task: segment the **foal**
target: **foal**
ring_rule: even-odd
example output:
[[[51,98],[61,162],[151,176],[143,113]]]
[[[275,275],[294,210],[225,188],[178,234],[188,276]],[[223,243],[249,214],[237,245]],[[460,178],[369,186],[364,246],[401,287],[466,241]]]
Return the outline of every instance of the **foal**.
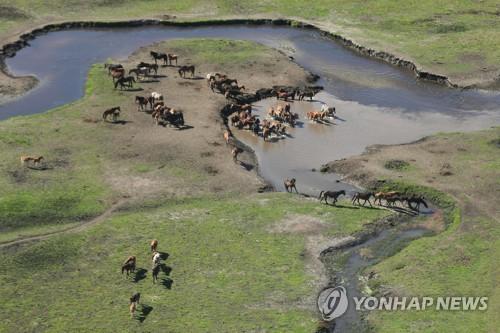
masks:
[[[152,240],[150,244],[151,252],[155,252],[157,249],[158,244],[158,240],[154,239],[155,240]]]

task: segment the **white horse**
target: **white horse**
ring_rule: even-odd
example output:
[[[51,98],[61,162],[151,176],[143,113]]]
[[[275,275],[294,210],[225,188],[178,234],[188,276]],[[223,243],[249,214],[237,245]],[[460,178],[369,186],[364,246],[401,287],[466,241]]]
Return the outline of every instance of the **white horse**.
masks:
[[[153,265],[153,267],[159,265],[161,260],[161,256],[159,252],[155,252],[153,255],[152,259]]]
[[[152,96],[155,102],[158,101],[163,101],[163,95],[157,92],[152,92],[151,94],[151,98]]]
[[[323,112],[327,112],[328,116],[330,117],[334,117],[336,115],[336,111],[335,107],[330,107],[326,104],[323,104],[320,111]]]

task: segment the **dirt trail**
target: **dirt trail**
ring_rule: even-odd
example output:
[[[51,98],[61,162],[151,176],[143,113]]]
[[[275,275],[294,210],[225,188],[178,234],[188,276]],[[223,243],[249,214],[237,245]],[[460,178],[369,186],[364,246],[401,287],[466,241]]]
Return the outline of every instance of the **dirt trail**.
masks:
[[[83,222],[75,226],[73,226],[60,230],[56,231],[23,238],[19,238],[15,240],[6,242],[0,243],[0,249],[8,248],[13,246],[25,244],[26,243],[44,240],[57,235],[61,234],[77,232],[84,230],[92,226],[102,222],[109,218],[113,213],[128,201],[124,199],[118,201],[115,203],[100,215],[92,219]]]

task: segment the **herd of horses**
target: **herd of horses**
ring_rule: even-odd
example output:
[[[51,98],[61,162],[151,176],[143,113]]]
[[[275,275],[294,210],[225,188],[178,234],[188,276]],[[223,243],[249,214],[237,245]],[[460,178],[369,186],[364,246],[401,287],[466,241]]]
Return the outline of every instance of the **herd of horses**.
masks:
[[[407,195],[398,191],[386,191],[372,192],[355,192],[351,199],[351,204],[365,207],[367,202],[372,207],[372,202],[369,200],[373,197],[373,203],[390,208],[393,207],[397,207],[399,202],[403,207],[405,203],[408,208],[417,212],[420,212],[420,207],[422,204],[425,208],[429,207],[423,196],[419,195]],[[347,196],[345,190],[341,190],[339,191],[321,191],[318,197],[320,202],[324,201],[326,205],[329,204],[328,199],[332,200],[331,204],[334,205],[337,203],[340,196]],[[294,178],[284,180],[284,187],[287,192],[292,192],[293,189],[297,194],[299,193],[296,186],[296,179]],[[382,200],[386,201],[384,206]]]
[[[151,258],[151,268],[153,284],[157,282],[159,274],[162,270],[162,265],[161,260],[166,258],[157,250],[158,244],[158,240],[154,239],[150,242]],[[124,272],[128,277],[131,273],[135,273],[137,265],[137,259],[135,255],[131,255],[122,263],[121,268],[122,276]],[[138,306],[141,294],[139,293],[135,293],[130,297],[129,304],[129,311],[132,318],[133,318]]]
[[[108,70],[108,74],[112,79],[115,89],[132,88],[134,83],[141,81],[146,77],[153,75],[157,76],[159,68],[158,60],[163,60],[163,66],[173,66],[173,61],[177,67],[179,57],[175,54],[150,51],[150,55],[155,63],[140,62],[133,68],[128,71],[128,76],[125,75],[126,71],[122,64],[105,64],[104,67]],[[142,111],[150,114],[155,124],[160,125],[171,125],[180,128],[185,125],[183,112],[182,111],[165,105],[163,95],[157,92],[153,92],[147,96],[135,96],[134,102],[137,104],[137,111]],[[120,106],[115,106],[104,111],[102,115],[103,120],[107,122],[111,116],[113,122],[116,122],[122,112]],[[195,73],[195,65],[183,65],[178,68],[179,77],[185,78],[186,73],[190,73],[192,78]]]

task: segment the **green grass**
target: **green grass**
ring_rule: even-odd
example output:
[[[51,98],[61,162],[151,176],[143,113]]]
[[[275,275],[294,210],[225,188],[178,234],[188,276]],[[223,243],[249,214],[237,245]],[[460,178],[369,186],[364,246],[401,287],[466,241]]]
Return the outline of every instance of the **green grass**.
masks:
[[[128,1],[69,1],[55,0],[50,2],[17,0],[11,1],[0,0],[5,7],[15,8],[16,12],[6,11],[0,22],[0,32],[5,34],[18,25],[23,23],[28,25],[45,20],[49,17],[67,20],[84,19],[102,20],[147,17],[162,17],[162,15],[180,15],[179,20],[193,21],[228,16],[265,15],[282,16],[307,19],[322,23],[332,23],[336,32],[352,37],[366,44],[377,48],[405,54],[427,69],[457,77],[480,73],[482,69],[498,70],[500,61],[500,49],[495,41],[500,37],[500,18],[497,0],[487,0],[479,2],[450,0],[428,0],[407,2],[403,5],[398,0],[385,0],[371,1],[321,0],[310,2],[294,0],[263,0],[249,1],[219,0],[162,1],[158,0]]]
[[[1,332],[13,332],[38,330],[52,332],[85,331],[157,331],[161,328],[169,332],[235,332],[264,330],[270,332],[313,332],[318,322],[313,303],[303,308],[301,301],[315,294],[317,287],[311,284],[312,277],[306,272],[304,258],[304,236],[300,234],[279,234],[270,231],[276,223],[293,215],[306,215],[320,218],[331,233],[342,234],[361,229],[364,224],[389,212],[367,209],[342,209],[329,207],[288,194],[276,193],[255,195],[243,198],[219,199],[211,197],[168,202],[159,208],[122,213],[103,223],[78,234],[63,235],[14,252],[0,254],[0,291],[3,296],[0,326]],[[162,274],[159,284],[153,286],[149,271],[145,279],[136,283],[120,274],[119,266],[127,255],[137,254],[139,267],[150,270],[149,241],[154,238],[159,239],[159,250],[170,254],[166,263],[171,269],[169,277],[173,282],[169,290],[160,281],[167,276]],[[142,292],[141,302],[153,308],[143,323],[128,318],[127,298],[135,291]]]

